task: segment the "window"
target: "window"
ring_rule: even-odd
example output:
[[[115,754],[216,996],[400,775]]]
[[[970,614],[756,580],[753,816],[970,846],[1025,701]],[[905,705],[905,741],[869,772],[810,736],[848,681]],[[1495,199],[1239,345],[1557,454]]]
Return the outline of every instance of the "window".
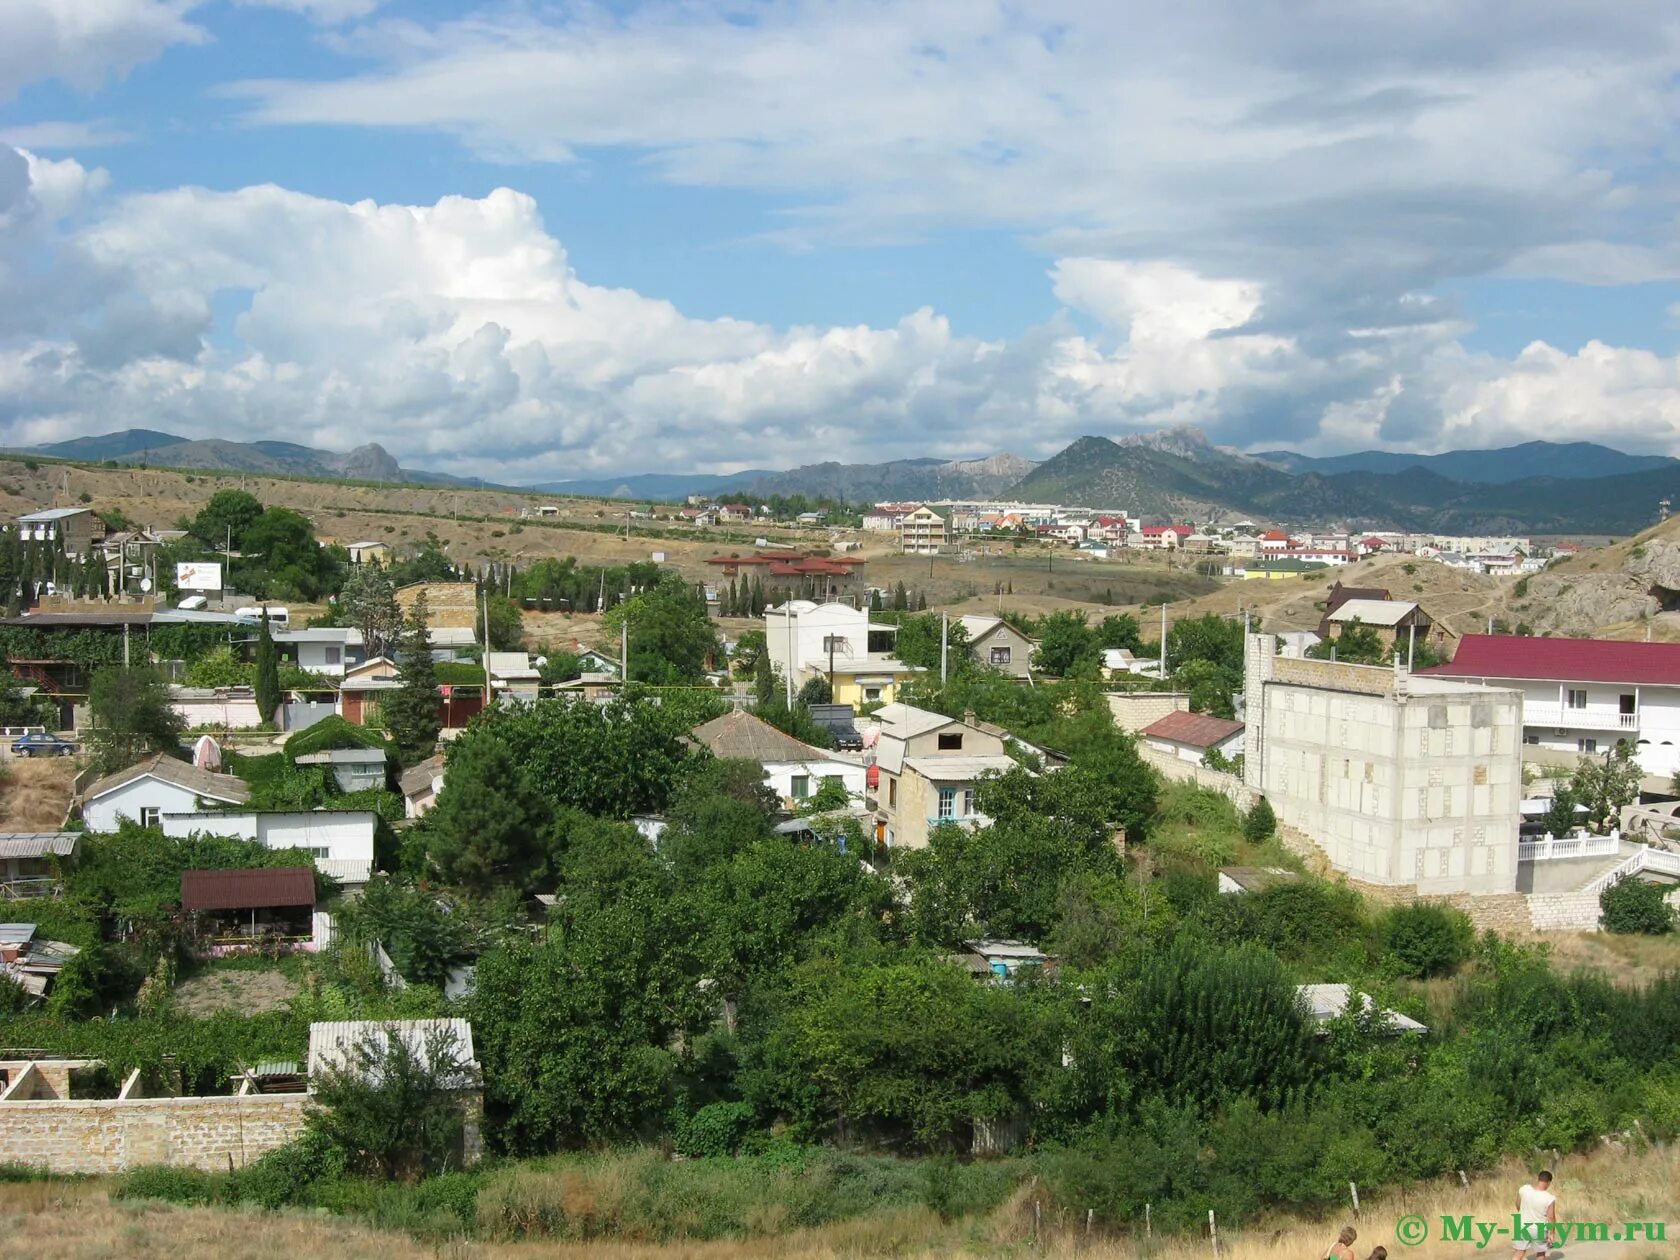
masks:
[[[142,827],[156,827],[160,825],[160,807],[141,807],[139,820]]]
[[[325,649],[325,663],[330,666],[336,666],[342,664],[342,648],[337,645],[328,645]]]
[[[948,820],[955,817],[956,801],[956,789],[947,787],[938,789],[937,804],[937,817],[941,820]]]
[[[963,746],[963,736],[959,731],[949,733],[940,733],[937,737],[937,747],[939,751],[960,751]]]
[[[808,798],[810,794],[810,780],[808,775],[804,774],[791,776],[791,794],[794,800],[803,800]]]
[[[990,649],[990,664],[995,665],[1007,665],[1011,663],[1011,648],[1006,645],[1003,646],[995,646]]]
[[[962,815],[967,817],[975,815],[975,799],[976,795],[974,787],[964,788],[962,794]]]
[[[864,689],[864,694],[866,701],[871,703],[878,702],[882,696],[882,689],[878,686],[866,686]]]
[[[1636,696],[1632,694],[1622,694],[1619,698],[1619,713],[1624,716],[1633,716],[1636,712]]]
[[[1527,745],[1539,745],[1540,741],[1540,735],[1536,732],[1525,732],[1523,742]]]
[[[896,807],[897,803],[897,794],[896,789],[897,783],[896,779],[889,778],[888,783],[888,801],[889,807]]]
[[[824,635],[822,650],[825,654],[831,653],[842,654],[848,652],[848,641],[845,636],[835,635]]]
[[[1583,689],[1569,689],[1567,693],[1567,707],[1571,709],[1584,710],[1587,706],[1587,691]]]
[[[1597,750],[1597,742],[1596,738],[1585,737],[1578,739],[1577,744],[1578,751],[1582,753],[1592,754],[1596,754]]]

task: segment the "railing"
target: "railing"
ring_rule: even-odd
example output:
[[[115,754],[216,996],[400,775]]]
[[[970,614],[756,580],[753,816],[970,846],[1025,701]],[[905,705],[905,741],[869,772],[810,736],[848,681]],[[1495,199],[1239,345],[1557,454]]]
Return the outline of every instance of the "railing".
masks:
[[[1647,870],[1680,878],[1680,854],[1650,847],[1642,847],[1617,866],[1586,885],[1582,892],[1599,896],[1608,888],[1628,876],[1635,875]]]
[[[1542,840],[1518,842],[1518,862],[1560,860],[1612,856],[1619,852],[1621,841],[1619,833],[1613,832],[1605,836],[1575,836],[1556,838],[1548,833]]]
[[[1523,713],[1524,725],[1571,729],[1615,730],[1636,731],[1639,725],[1639,713],[1625,713],[1603,706],[1576,708],[1559,704],[1525,703]]]

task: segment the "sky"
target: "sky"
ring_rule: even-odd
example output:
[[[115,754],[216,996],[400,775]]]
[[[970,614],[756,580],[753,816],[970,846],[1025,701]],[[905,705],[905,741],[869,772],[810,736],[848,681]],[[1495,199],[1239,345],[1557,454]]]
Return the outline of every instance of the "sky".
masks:
[[[16,446],[143,426],[193,437],[285,440],[338,450],[377,441],[409,466],[509,482],[919,457],[1048,456],[1082,434],[1121,436],[1186,423],[1237,449],[1434,451],[1551,438],[1680,455],[1680,9],[1662,3],[1298,4],[800,0],[478,4],[411,0],[0,0],[0,443]]]

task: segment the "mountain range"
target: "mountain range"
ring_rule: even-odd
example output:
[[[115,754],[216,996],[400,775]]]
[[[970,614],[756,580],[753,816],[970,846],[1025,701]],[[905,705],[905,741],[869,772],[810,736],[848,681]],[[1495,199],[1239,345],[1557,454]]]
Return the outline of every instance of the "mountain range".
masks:
[[[82,437],[31,448],[28,453],[71,460],[315,478],[442,484],[475,484],[475,479],[405,469],[382,447],[372,442],[343,453],[316,449],[292,443],[274,441],[238,442],[219,439],[191,439],[150,429],[131,429],[108,434]]]
[[[854,503],[993,498],[1120,509],[1147,520],[1187,519],[1214,524],[1248,518],[1297,524],[1339,523],[1354,528],[1390,527],[1455,533],[1626,534],[1651,525],[1663,500],[1680,498],[1680,461],[1663,456],[1631,455],[1598,444],[1533,441],[1506,448],[1413,455],[1374,451],[1319,458],[1278,450],[1249,454],[1213,443],[1197,429],[1183,427],[1121,438],[1083,436],[1042,464],[1008,453],[973,460],[906,459],[873,464],[818,463],[787,470],[752,469],[728,475],[665,473],[543,483],[525,488],[550,493],[670,501],[729,493],[822,497]],[[33,447],[34,454],[73,460],[294,476],[435,484],[474,484],[476,480],[404,468],[376,443],[341,454],[288,443],[189,439],[145,428]]]

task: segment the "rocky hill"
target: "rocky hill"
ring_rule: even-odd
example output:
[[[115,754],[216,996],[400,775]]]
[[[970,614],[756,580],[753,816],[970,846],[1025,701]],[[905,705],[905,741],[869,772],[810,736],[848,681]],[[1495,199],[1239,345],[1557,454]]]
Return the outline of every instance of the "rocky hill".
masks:
[[[466,479],[414,470],[406,470],[382,447],[374,442],[340,453],[279,441],[238,442],[222,439],[189,439],[155,430],[132,429],[114,433],[78,438],[30,449],[32,453],[63,459],[140,466],[215,470],[253,474],[432,484],[466,484]]]

